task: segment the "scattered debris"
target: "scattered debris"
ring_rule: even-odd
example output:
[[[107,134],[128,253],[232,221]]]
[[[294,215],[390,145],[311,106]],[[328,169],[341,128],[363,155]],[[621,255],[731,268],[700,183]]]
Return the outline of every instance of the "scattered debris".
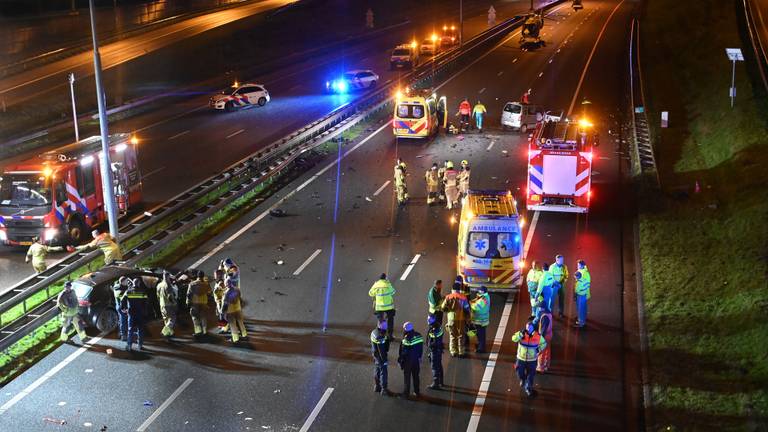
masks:
[[[367,262],[371,263],[371,262],[375,261],[371,258],[367,258]]]
[[[85,369],[84,372],[87,373],[92,373],[93,371],[93,369]]]
[[[57,419],[50,417],[43,417],[43,421],[47,423],[51,423],[61,425],[66,425],[67,423],[67,421],[62,419]]]
[[[67,402],[63,401],[59,401],[57,405],[59,406],[63,406],[67,404]]]
[[[239,415],[240,415],[244,413],[243,411],[240,411],[236,414]]]
[[[274,394],[279,393],[282,391],[279,389],[277,389],[273,391]]]
[[[372,199],[367,196],[365,198],[366,201],[371,202],[372,202]]]
[[[279,291],[275,291],[274,294],[277,295],[281,296],[285,296],[288,295],[284,293]]]
[[[284,210],[280,209],[273,209],[269,211],[269,215],[275,217],[282,217],[287,216],[287,214]]]
[[[276,263],[278,265],[284,265],[284,261],[282,260],[277,260]]]
[[[265,302],[265,298],[263,297],[261,297],[259,301],[261,302]]]
[[[111,355],[113,354],[113,350],[111,348],[107,348],[109,349],[106,349],[106,353],[107,355]]]
[[[91,427],[94,425],[90,422],[86,422],[82,425],[85,427]]]
[[[506,150],[502,150],[503,155],[504,154],[508,154],[508,151]]]
[[[146,400],[143,402],[143,406],[148,407],[149,407],[153,406],[153,402],[150,400]]]

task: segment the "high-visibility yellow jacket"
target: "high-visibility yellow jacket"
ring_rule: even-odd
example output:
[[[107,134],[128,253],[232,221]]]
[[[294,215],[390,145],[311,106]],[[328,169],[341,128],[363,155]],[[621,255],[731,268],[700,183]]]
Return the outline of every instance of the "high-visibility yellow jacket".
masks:
[[[78,246],[75,250],[80,251],[93,248],[98,248],[103,252],[106,265],[110,264],[116,260],[122,260],[123,258],[122,253],[118,245],[109,233],[103,233],[98,235],[95,239],[86,245]]]
[[[207,280],[196,279],[192,281],[189,285],[187,295],[187,300],[189,304],[204,305],[208,305],[208,297],[212,292],[211,288]]]
[[[241,311],[241,295],[239,290],[235,288],[229,287],[226,292],[223,299],[224,303],[222,308],[226,314],[236,313]]]
[[[71,317],[77,315],[78,311],[78,301],[76,293],[71,289],[69,290],[65,289],[60,292],[57,298],[57,306],[60,310],[62,315],[65,317]]]
[[[393,310],[395,309],[394,302],[394,298],[395,290],[392,285],[391,282],[385,279],[378,279],[372,286],[369,291],[369,296],[374,298],[374,307],[375,311],[382,311]]]
[[[45,265],[45,260],[48,253],[54,251],[61,251],[64,249],[62,247],[54,246],[49,246],[34,242],[27,251],[26,258],[28,261],[31,257],[33,267],[40,267],[41,265]]]
[[[565,264],[561,265],[555,264],[551,264],[549,271],[553,276],[555,282],[559,282],[561,285],[565,283],[569,275],[568,269]]]
[[[481,326],[489,326],[490,302],[490,298],[488,293],[478,293],[477,297],[470,302],[471,312],[471,320],[473,324]]]
[[[538,353],[544,350],[547,344],[545,339],[536,331],[531,335],[518,330],[512,337],[512,341],[518,343],[517,355],[517,359],[523,361],[537,361]]]

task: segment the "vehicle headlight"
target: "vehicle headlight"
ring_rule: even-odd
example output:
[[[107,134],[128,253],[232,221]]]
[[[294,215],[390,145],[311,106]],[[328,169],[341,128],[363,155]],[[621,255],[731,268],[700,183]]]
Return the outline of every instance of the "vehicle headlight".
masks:
[[[44,232],[43,240],[47,242],[52,240],[55,239],[58,234],[58,229],[56,228],[46,228]]]

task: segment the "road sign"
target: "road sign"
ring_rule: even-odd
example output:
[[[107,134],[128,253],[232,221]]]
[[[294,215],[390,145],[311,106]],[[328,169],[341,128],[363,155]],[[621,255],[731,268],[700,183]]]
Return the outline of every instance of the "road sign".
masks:
[[[730,61],[732,61],[732,76],[731,85],[729,93],[731,101],[731,107],[735,106],[734,105],[734,100],[736,95],[735,76],[735,67],[737,61],[745,61],[740,48],[726,48],[726,53]]]
[[[740,48],[725,48],[726,52],[729,59],[729,60],[734,61],[744,61],[744,57],[743,56]]]

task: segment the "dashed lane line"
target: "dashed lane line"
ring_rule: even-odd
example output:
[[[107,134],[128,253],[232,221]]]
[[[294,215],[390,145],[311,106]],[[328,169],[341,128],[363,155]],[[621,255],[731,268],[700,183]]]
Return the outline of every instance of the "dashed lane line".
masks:
[[[228,139],[240,134],[240,133],[244,132],[244,129],[241,129],[237,131],[232,133],[231,134],[226,136],[226,139]]]
[[[306,420],[299,432],[308,432],[312,424],[333,392],[335,388],[328,387],[325,392],[309,416]]]
[[[173,140],[187,134],[191,132],[190,130],[185,130],[185,131],[178,133],[168,138],[168,140]]]
[[[416,254],[409,264],[404,272],[400,278],[400,281],[405,281],[410,273],[412,271],[416,264],[419,260],[421,256],[421,254]]]
[[[303,262],[297,270],[293,272],[293,276],[298,276],[322,251],[322,249],[318,249]]]
[[[138,432],[143,432],[147,430],[147,429],[168,406],[193,382],[193,378],[187,378],[169,397],[169,398],[162,403],[152,414],[149,418],[142,423],[136,430]]]
[[[380,187],[375,191],[373,195],[374,197],[379,195],[390,183],[392,181],[388,180]]]

